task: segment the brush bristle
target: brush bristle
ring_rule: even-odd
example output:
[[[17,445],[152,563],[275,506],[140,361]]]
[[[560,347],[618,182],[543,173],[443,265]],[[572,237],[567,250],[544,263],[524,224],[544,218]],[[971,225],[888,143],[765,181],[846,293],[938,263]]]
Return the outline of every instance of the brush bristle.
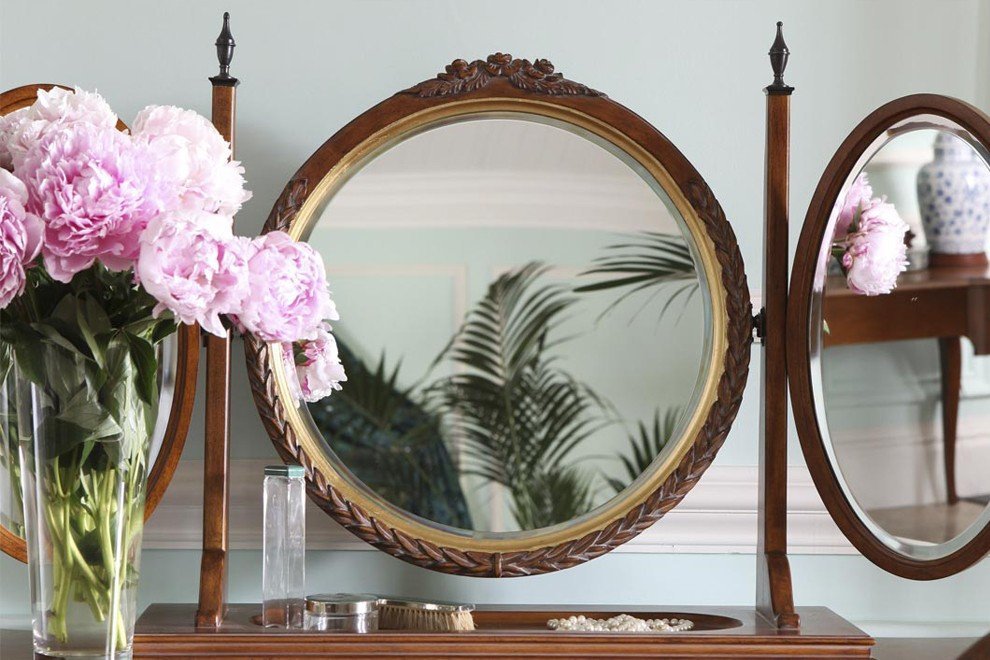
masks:
[[[386,603],[379,609],[379,630],[404,630],[434,632],[452,632],[471,631],[475,630],[474,620],[470,611],[449,611],[425,610]]]

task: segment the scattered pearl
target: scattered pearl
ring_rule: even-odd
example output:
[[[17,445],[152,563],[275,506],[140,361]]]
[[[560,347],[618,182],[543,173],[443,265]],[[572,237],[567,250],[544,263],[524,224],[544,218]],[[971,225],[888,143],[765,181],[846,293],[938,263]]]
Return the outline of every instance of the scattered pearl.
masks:
[[[571,631],[620,632],[679,632],[689,630],[694,627],[693,622],[687,619],[640,619],[627,614],[621,614],[607,619],[599,619],[587,618],[583,615],[570,617],[565,619],[552,619],[547,622],[547,627],[552,630]]]

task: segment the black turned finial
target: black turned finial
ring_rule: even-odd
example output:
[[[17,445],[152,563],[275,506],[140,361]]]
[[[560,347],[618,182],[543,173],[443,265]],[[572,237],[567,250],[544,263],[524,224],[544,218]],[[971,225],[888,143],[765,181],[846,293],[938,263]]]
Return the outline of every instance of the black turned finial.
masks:
[[[220,70],[218,75],[210,78],[211,82],[220,85],[236,85],[237,79],[231,76],[229,72],[231,62],[236,44],[234,39],[230,30],[229,21],[230,17],[229,12],[224,12],[222,29],[215,43]]]
[[[783,36],[782,31],[782,21],[778,21],[775,39],[769,51],[770,62],[774,73],[774,79],[772,84],[766,88],[768,92],[781,93],[789,93],[794,90],[784,82],[783,75],[787,65],[790,53]]]

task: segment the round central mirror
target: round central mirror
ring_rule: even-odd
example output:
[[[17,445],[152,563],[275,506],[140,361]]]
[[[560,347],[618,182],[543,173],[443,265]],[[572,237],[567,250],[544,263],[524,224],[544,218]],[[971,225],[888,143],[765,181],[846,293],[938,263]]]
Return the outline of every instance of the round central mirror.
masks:
[[[676,505],[709,465],[735,415],[747,372],[751,322],[745,278],[735,239],[710,190],[681,154],[647,122],[599,93],[554,73],[552,65],[493,55],[485,62],[455,62],[439,77],[400,93],[352,121],[311,157],[287,185],[265,227],[308,242],[323,256],[341,319],[333,327],[348,380],[327,398],[304,402],[285,347],[246,341],[252,384],[262,418],[282,458],[306,466],[311,498],[361,538],[405,560],[441,571],[483,576],[523,575],[558,570],[601,555],[643,530]]]
[[[306,407],[314,429],[353,478],[392,505],[431,522],[474,532],[506,532],[550,527],[586,515],[615,497],[676,447],[710,370],[712,320],[707,283],[699,268],[696,247],[679,211],[663,188],[625,155],[571,128],[532,116],[477,116],[435,127],[389,144],[360,166],[315,215],[304,238],[324,256],[342,320],[334,325],[348,379],[344,389]]]
[[[957,100],[921,94],[891,102],[866,119],[839,150],[816,193],[801,240],[792,285],[791,329],[795,338],[789,354],[795,414],[810,469],[833,517],[858,548],[881,567],[907,577],[931,579],[962,570],[983,556],[990,545],[990,492],[984,476],[990,461],[990,264],[990,168],[987,149],[990,125],[983,113]]]

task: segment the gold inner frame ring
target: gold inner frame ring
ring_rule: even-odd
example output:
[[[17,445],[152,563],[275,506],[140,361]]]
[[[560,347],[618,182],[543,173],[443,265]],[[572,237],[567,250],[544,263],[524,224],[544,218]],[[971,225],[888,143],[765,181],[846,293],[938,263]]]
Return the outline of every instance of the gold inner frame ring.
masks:
[[[490,98],[458,100],[407,115],[374,133],[342,157],[307,196],[287,231],[296,241],[306,237],[324,205],[371,158],[400,139],[470,115],[498,113],[535,115],[582,129],[624,152],[653,177],[674,203],[690,233],[705,276],[702,284],[708,287],[711,305],[708,368],[691,416],[670,452],[622,492],[579,519],[536,530],[505,532],[473,532],[434,524],[393,506],[367,488],[353,484],[324,450],[326,440],[318,436],[297,405],[285,405],[287,419],[298,435],[299,442],[314,465],[334,488],[383,524],[439,546],[452,547],[467,551],[496,552],[526,551],[571,541],[603,528],[630,512],[665,482],[697,439],[717,397],[717,387],[724,371],[724,359],[728,343],[726,297],[721,268],[713,244],[700,217],[664,166],[641,146],[613,126],[570,107],[530,99]],[[295,401],[288,386],[282,360],[273,360],[271,366],[280,397],[285,402]],[[272,355],[280,355],[281,347],[272,344]]]

